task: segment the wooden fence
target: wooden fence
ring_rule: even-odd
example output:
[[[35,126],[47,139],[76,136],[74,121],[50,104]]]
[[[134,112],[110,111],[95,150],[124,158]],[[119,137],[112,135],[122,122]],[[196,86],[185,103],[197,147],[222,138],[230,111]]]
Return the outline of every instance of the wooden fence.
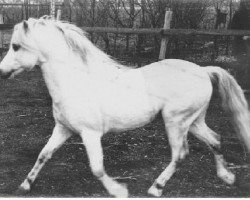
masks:
[[[171,29],[157,28],[153,29],[143,28],[139,29],[129,28],[123,28],[103,27],[81,27],[83,30],[89,33],[100,33],[98,34],[107,33],[119,34],[132,35],[160,35],[163,39],[162,40],[162,44],[166,42],[164,38],[174,36],[192,36],[203,35],[212,37],[221,36],[250,36],[250,30],[228,30],[224,29],[218,30],[213,29],[209,30],[186,29]],[[14,25],[12,24],[0,24],[0,31],[4,31],[13,29]],[[158,59],[164,59],[164,57],[160,58]],[[165,47],[163,48],[166,48],[166,44]]]
[[[120,34],[127,35],[156,35],[161,36],[162,40],[162,42],[161,46],[168,41],[167,38],[173,36],[196,36],[201,35],[208,36],[214,38],[218,36],[250,36],[250,30],[228,30],[224,29],[218,30],[213,29],[209,30],[186,29],[180,29],[158,28],[153,29],[143,28],[139,29],[131,28],[125,28],[103,27],[81,27],[83,30],[89,33],[103,34],[104,33]],[[4,31],[13,29],[14,25],[12,24],[0,24],[0,31]],[[158,58],[160,59],[164,59],[164,57],[166,50],[166,44],[165,46],[161,48],[159,53],[162,55]],[[163,49],[162,48],[165,48],[165,50]]]
[[[250,30],[225,30],[227,29],[220,30],[210,29],[212,30],[207,30],[187,29],[165,29],[157,28],[153,29],[143,28],[139,29],[129,28],[123,28],[103,27],[80,27],[85,31],[91,33],[104,33],[125,34],[133,34],[137,35],[141,34],[152,35],[173,36],[180,35],[199,35],[220,36],[250,36]],[[0,31],[9,30],[13,29],[14,25],[12,24],[0,24]]]
[[[159,54],[159,58],[160,60],[166,58],[164,57],[165,55],[167,46],[162,47],[165,42],[169,41],[163,38],[174,36],[198,36],[198,35],[211,37],[215,41],[214,46],[214,51],[219,51],[215,49],[218,48],[216,42],[216,38],[220,36],[234,36],[232,37],[241,36],[250,36],[250,30],[228,30],[224,29],[218,30],[214,29],[208,30],[186,29],[164,29],[159,28],[153,29],[147,29],[141,28],[143,29],[125,28],[120,28],[100,27],[82,27],[82,29],[89,33],[100,33],[98,34],[106,33],[121,34],[130,35],[135,34],[133,35],[138,35],[142,34],[147,35],[160,35],[162,38],[161,48]]]

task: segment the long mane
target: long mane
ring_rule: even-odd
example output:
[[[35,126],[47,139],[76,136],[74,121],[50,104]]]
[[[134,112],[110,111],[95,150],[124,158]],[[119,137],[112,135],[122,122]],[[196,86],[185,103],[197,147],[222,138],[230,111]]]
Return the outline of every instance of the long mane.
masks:
[[[38,20],[38,23],[42,23],[44,25],[51,25],[56,27],[63,35],[68,45],[74,52],[79,54],[83,61],[84,62],[92,62],[93,60],[98,61],[103,64],[107,64],[115,67],[121,69],[126,69],[127,67],[119,63],[113,59],[108,55],[95,46],[87,37],[87,33],[80,28],[75,25],[65,21],[60,21],[51,19],[46,17],[43,17]]]

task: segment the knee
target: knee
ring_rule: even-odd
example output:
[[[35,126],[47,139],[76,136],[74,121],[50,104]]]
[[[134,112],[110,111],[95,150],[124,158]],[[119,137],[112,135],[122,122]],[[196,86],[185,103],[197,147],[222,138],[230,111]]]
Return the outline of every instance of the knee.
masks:
[[[41,153],[38,158],[38,162],[41,164],[47,162],[50,158],[51,160],[52,154],[53,153],[48,152],[41,152]]]
[[[222,155],[222,152],[220,142],[219,144],[213,145],[211,147],[212,151],[217,155]]]
[[[95,176],[99,179],[103,177],[105,174],[104,170],[102,169],[92,169],[92,171],[94,175]]]

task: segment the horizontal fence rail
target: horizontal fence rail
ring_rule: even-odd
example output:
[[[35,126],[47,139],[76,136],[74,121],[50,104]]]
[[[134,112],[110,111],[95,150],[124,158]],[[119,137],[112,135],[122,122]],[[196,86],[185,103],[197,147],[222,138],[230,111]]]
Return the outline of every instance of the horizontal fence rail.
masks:
[[[250,36],[250,30],[230,30],[226,29],[218,30],[211,29],[211,30],[188,29],[165,29],[157,28],[151,29],[143,28],[139,29],[129,28],[120,28],[100,27],[80,27],[87,32],[92,33],[105,33],[126,34],[151,34],[156,35],[160,34],[168,36],[175,35],[200,35],[229,36]]]
[[[168,36],[175,35],[200,35],[221,36],[250,36],[250,30],[230,30],[226,29],[216,30],[213,29],[209,30],[189,29],[172,29],[152,28],[154,29],[148,28],[141,28],[137,29],[131,28],[123,28],[103,27],[80,27],[85,31],[91,33],[104,33],[125,34],[144,34],[159,35],[159,34]],[[0,31],[3,30],[8,30],[13,29],[14,25],[12,24],[0,24]]]
[[[160,34],[162,29],[161,28],[151,29],[141,28],[137,29],[131,28],[120,28],[102,27],[80,27],[85,31],[91,33],[108,33],[125,34],[151,34],[156,35]]]
[[[164,35],[202,35],[219,36],[250,36],[250,30],[239,30],[223,29],[219,30],[215,29],[208,30],[190,29],[162,29],[161,32]]]
[[[14,25],[12,24],[0,24],[0,31],[6,30],[10,30],[13,29]]]

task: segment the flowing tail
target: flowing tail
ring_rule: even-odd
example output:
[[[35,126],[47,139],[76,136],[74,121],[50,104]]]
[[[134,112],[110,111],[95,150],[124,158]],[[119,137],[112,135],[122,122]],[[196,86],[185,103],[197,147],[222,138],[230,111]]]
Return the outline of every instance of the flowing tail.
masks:
[[[209,66],[203,68],[207,71],[212,83],[216,83],[218,86],[219,93],[221,97],[222,101],[222,105],[225,110],[225,111],[229,111],[232,117],[237,134],[238,134],[245,144],[247,148],[248,152],[250,152],[250,114],[248,108],[248,104],[243,91],[236,81],[233,76],[232,76],[225,70],[219,67],[215,67]]]

